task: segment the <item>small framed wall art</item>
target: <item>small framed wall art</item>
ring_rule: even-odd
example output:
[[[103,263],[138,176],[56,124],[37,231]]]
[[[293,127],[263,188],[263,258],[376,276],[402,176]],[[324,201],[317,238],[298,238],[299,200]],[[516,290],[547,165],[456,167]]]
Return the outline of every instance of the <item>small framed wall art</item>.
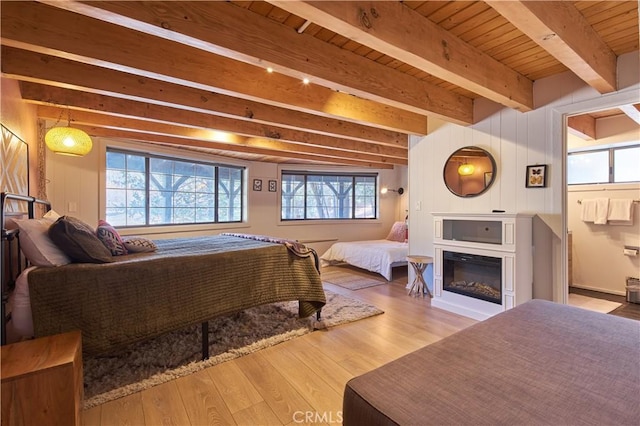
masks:
[[[546,187],[547,181],[546,177],[547,165],[528,165],[526,171],[526,188],[541,188]]]
[[[253,190],[256,191],[262,191],[262,180],[260,179],[254,179],[253,182]]]
[[[277,180],[269,180],[268,183],[268,191],[271,192],[277,192]]]

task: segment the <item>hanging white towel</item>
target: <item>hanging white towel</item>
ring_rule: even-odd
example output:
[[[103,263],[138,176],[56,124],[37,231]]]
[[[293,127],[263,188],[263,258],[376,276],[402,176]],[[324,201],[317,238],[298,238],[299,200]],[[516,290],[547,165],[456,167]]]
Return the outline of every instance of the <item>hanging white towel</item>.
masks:
[[[609,206],[607,219],[611,221],[631,221],[632,219],[633,199],[611,199],[609,202]]]
[[[609,205],[609,198],[597,198],[595,200],[596,204],[594,224],[606,224],[608,215]]]
[[[595,218],[596,207],[596,203],[594,199],[586,199],[581,201],[581,215],[580,217],[582,221],[587,222],[594,222]]]

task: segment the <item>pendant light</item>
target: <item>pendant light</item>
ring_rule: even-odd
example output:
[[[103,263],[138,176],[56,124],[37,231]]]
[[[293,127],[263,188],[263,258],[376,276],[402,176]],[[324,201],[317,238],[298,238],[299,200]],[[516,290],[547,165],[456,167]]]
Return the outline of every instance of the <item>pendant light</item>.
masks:
[[[70,127],[70,112],[67,107],[68,117],[68,121],[67,126],[57,126],[63,113],[61,112],[57,122],[54,125],[45,135],[45,142],[48,148],[55,153],[63,155],[76,156],[83,156],[89,153],[92,148],[92,141],[89,135],[85,132],[79,129]]]
[[[469,164],[465,162],[465,163],[459,166],[458,170],[458,174],[462,176],[468,176],[473,174],[475,170],[475,166],[473,164]]]

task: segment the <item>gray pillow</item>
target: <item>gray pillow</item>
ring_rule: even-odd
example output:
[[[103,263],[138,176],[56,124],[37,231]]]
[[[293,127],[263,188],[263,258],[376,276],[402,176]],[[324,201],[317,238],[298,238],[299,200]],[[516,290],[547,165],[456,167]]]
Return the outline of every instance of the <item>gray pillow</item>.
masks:
[[[48,232],[50,238],[72,261],[83,263],[106,263],[113,262],[110,250],[102,243],[91,226],[76,218],[68,216],[62,216],[51,225]]]

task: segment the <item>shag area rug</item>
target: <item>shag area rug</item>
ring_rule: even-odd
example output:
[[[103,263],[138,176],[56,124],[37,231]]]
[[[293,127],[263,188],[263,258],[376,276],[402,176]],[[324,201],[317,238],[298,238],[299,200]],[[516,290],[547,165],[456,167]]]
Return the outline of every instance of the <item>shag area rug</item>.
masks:
[[[277,344],[311,332],[316,329],[326,328],[381,314],[383,311],[367,303],[325,290],[327,302],[322,311],[321,321],[316,321],[315,316],[304,319],[297,318],[298,302],[284,302],[252,308],[230,316],[217,318],[209,322],[210,359],[201,361],[201,326],[197,325],[163,335],[151,340],[134,344],[116,353],[84,358],[84,410],[200,370]]]
[[[329,283],[351,290],[356,290],[385,284],[388,282],[381,277],[380,278],[354,272],[352,269],[346,269],[338,267],[326,267],[322,269],[321,274],[322,281]]]

